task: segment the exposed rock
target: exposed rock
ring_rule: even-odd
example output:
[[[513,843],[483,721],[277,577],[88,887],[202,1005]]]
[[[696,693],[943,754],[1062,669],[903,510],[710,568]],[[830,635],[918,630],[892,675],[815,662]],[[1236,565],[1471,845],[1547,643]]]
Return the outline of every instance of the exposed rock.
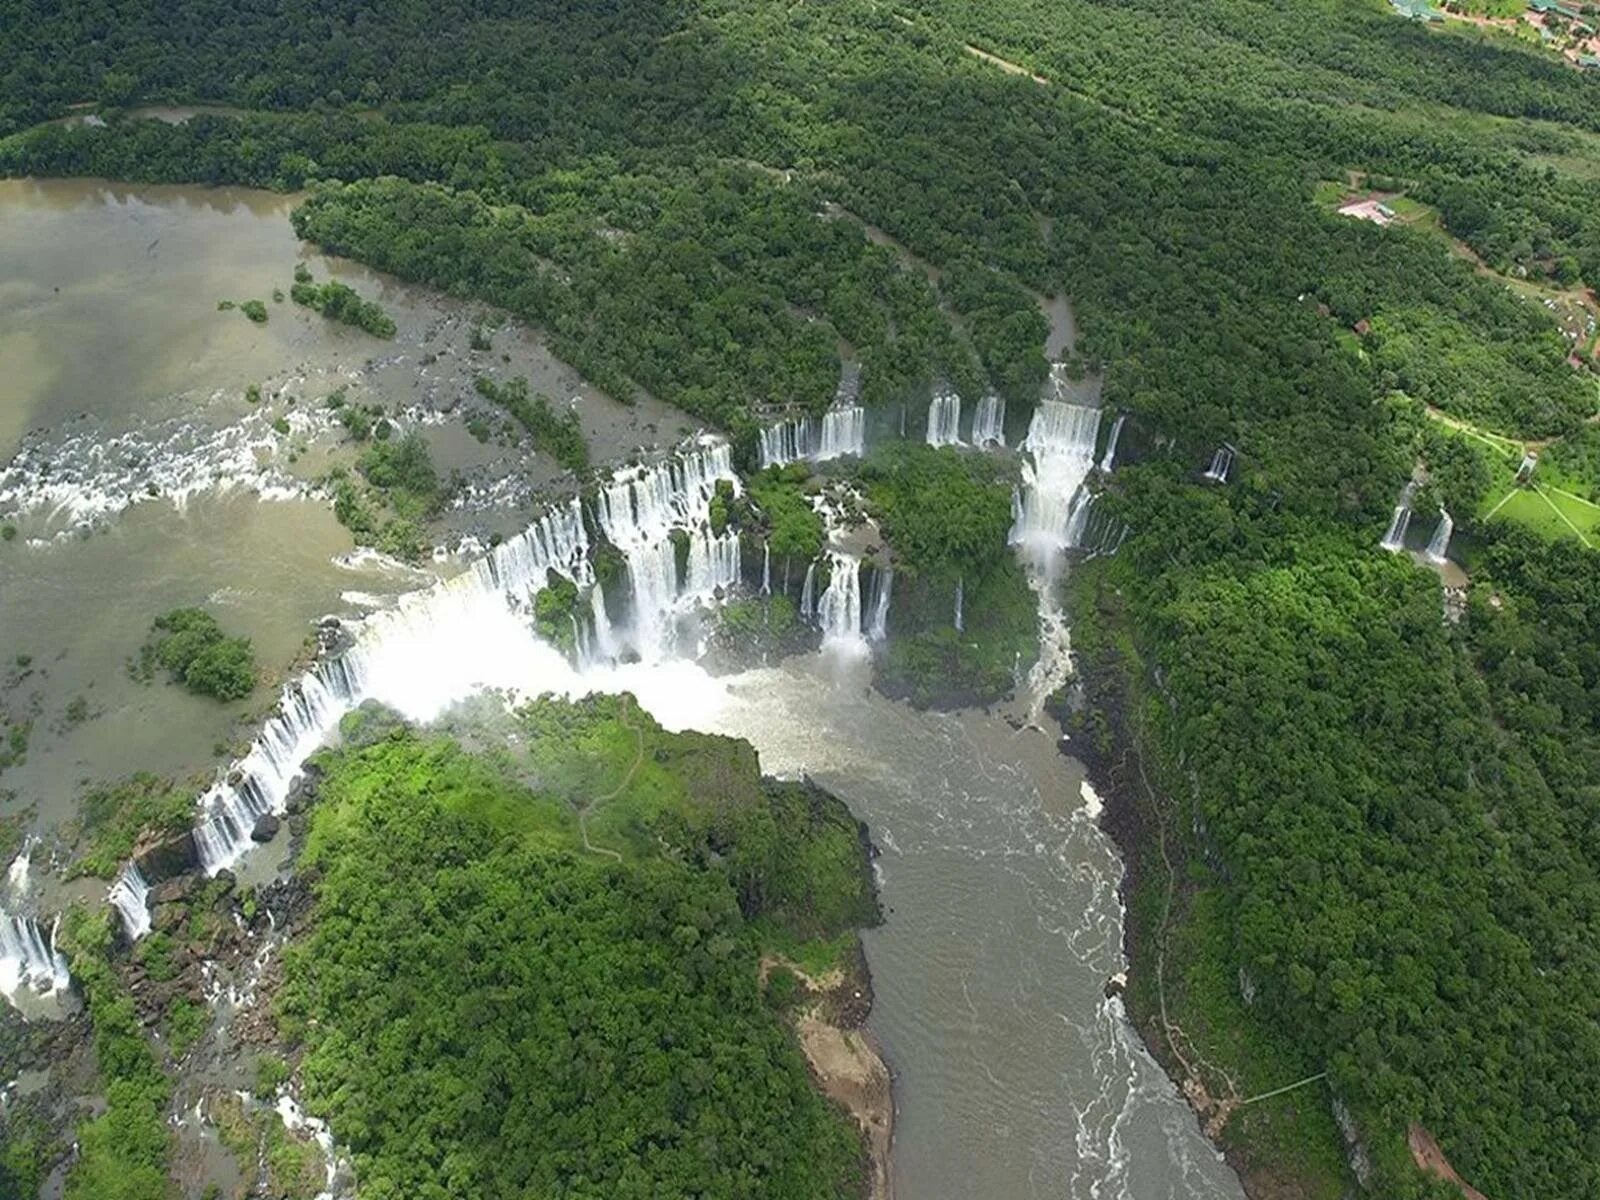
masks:
[[[146,880],[152,884],[186,874],[200,866],[198,849],[191,831],[184,832],[135,851],[134,860],[139,870]]]
[[[257,819],[250,835],[252,840],[258,843],[269,842],[278,833],[281,823],[278,817],[271,813],[263,813]]]
[[[187,873],[162,882],[151,888],[148,897],[148,904],[153,908],[187,900],[191,897],[201,881],[197,874]]]
[[[213,878],[218,887],[218,896],[224,896],[232,892],[236,886],[237,882],[236,876],[230,869],[219,870]]]
[[[287,814],[293,815],[304,811],[315,801],[318,783],[322,773],[320,767],[313,763],[307,763],[302,771],[291,784],[285,799],[285,810]]]

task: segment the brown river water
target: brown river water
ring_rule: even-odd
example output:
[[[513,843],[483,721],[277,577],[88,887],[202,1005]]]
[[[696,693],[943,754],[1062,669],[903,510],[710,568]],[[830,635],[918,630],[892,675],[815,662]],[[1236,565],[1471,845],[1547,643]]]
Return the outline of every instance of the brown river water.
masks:
[[[7,713],[34,717],[27,761],[0,774],[0,817],[28,813],[29,828],[46,835],[72,817],[84,785],[144,769],[179,778],[204,778],[235,753],[275,694],[268,683],[234,706],[199,700],[163,683],[137,684],[124,669],[156,614],[179,604],[206,604],[229,629],[250,636],[269,679],[284,675],[322,615],[356,616],[459,567],[455,555],[421,570],[358,555],[311,481],[347,453],[318,400],[340,385],[426,433],[440,466],[468,471],[474,500],[448,517],[446,532],[510,532],[524,523],[555,465],[468,436],[454,413],[476,370],[527,375],[536,387],[577,405],[597,462],[691,431],[690,419],[650,400],[625,408],[590,390],[524,329],[500,328],[491,353],[469,351],[469,331],[485,314],[300,246],[287,223],[293,198],[229,189],[127,187],[90,181],[0,181],[0,519],[16,523],[19,536],[0,545],[0,661]],[[1055,1197],[1077,1200],[1236,1200],[1242,1193],[1171,1084],[1138,1045],[1104,983],[1123,968],[1117,856],[1094,822],[1095,800],[1051,731],[1017,730],[998,714],[923,715],[871,692],[862,674],[814,655],[718,679],[685,662],[549,680],[548,687],[629,687],[665,724],[747,736],[772,773],[808,773],[840,794],[872,828],[887,922],[864,937],[877,998],[869,1027],[895,1074],[894,1186],[898,1200]],[[270,298],[289,286],[297,260],[380,301],[400,326],[389,343]],[[217,309],[219,299],[267,301],[265,326]],[[74,724],[64,714],[75,697],[87,701],[88,718]],[[251,382],[264,393],[259,408],[242,398]],[[1071,319],[1051,301],[1053,325]]]

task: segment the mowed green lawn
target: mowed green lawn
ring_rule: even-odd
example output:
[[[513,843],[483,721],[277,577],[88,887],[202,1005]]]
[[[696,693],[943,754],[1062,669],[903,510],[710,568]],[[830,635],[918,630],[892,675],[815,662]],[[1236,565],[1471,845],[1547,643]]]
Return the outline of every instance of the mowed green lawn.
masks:
[[[1546,537],[1578,537],[1585,545],[1594,546],[1600,538],[1600,509],[1568,494],[1547,488],[1526,489],[1518,488],[1492,505],[1493,518],[1515,521]]]

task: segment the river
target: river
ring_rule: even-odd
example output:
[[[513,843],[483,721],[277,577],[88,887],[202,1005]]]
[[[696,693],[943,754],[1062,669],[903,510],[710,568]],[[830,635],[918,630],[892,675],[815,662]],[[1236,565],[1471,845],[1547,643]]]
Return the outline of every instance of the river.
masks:
[[[72,818],[82,786],[142,769],[182,778],[212,773],[273,700],[268,686],[233,707],[200,701],[171,686],[135,684],[122,668],[158,611],[201,602],[253,641],[270,677],[286,673],[321,614],[359,617],[460,568],[455,556],[420,571],[356,555],[315,486],[315,475],[343,452],[336,431],[309,416],[326,390],[348,385],[427,434],[441,463],[475,471],[485,491],[451,521],[461,531],[513,530],[526,521],[552,467],[464,437],[455,406],[475,369],[524,374],[554,395],[573,397],[598,460],[615,458],[632,445],[672,441],[692,427],[679,413],[647,401],[627,409],[588,389],[523,329],[498,330],[493,354],[472,355],[467,334],[483,315],[298,245],[286,220],[293,198],[234,191],[25,181],[0,184],[0,215],[10,233],[0,257],[0,511],[22,534],[0,548],[0,664],[30,659],[10,698],[36,713],[28,761],[0,776],[0,817],[28,813],[29,828],[47,834]],[[1235,1200],[1241,1189],[1103,988],[1123,966],[1117,861],[1076,764],[1049,733],[987,713],[923,714],[871,691],[864,670],[818,653],[722,678],[682,661],[578,673],[509,618],[484,627],[463,607],[463,628],[434,628],[382,698],[435,712],[450,696],[422,697],[433,658],[453,690],[491,681],[530,691],[632,690],[669,729],[696,728],[749,738],[769,773],[808,773],[841,796],[872,830],[887,921],[864,938],[877,998],[869,1026],[894,1072],[897,1115],[893,1167],[898,1200],[1053,1197],[1074,1200]],[[391,345],[269,299],[301,260],[381,301],[401,328]],[[268,299],[270,321],[256,326],[218,300]],[[273,438],[271,420],[294,416],[293,435]],[[77,723],[63,716],[78,695],[91,715]],[[265,396],[257,410],[241,394],[255,381]]]

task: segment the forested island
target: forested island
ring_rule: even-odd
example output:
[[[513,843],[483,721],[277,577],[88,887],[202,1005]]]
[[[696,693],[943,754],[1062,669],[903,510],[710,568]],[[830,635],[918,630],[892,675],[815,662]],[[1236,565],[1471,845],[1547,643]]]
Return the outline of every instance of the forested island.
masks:
[[[1008,543],[1021,464],[885,434],[837,461],[764,462],[764,432],[833,411],[845,376],[874,430],[891,431],[945,393],[1004,401],[1013,444],[1051,387],[1075,388],[1127,422],[1088,484],[1106,552],[1074,556],[1059,582],[1076,668],[1051,703],[1108,800],[1105,819],[1128,861],[1128,1015],[1256,1197],[1592,1197],[1600,1185],[1600,411],[1593,283],[1600,278],[1600,85],[1593,74],[1487,28],[1413,23],[1368,0],[1081,0],[585,3],[254,5],[53,5],[1,2],[0,173],[255,187],[298,195],[293,230],[305,243],[525,322],[607,396],[666,402],[727,437],[742,483],[712,501],[713,532],[738,534],[740,579],[711,644],[782,653],[797,646],[799,580],[828,544],[814,498],[850,492],[894,588],[875,685],[912,703],[950,708],[1003,701],[1039,652],[1033,592]],[[661,731],[627,698],[521,707],[502,739],[381,724],[325,758],[304,820],[306,884],[277,1020],[312,1105],[355,1155],[365,1196],[556,1194],[855,1195],[868,1174],[857,1132],[813,1091],[782,1018],[807,1002],[793,969],[825,973],[875,913],[860,832],[836,802],[803,784],[764,783],[747,747]],[[112,1106],[88,1124],[67,1195],[160,1196],[158,1178],[105,1167],[159,1155],[167,1086],[105,960],[123,954],[106,929],[67,929]],[[334,490],[335,511],[359,539],[416,560],[450,489],[402,440],[381,438]],[[562,463],[582,510],[604,490],[573,423],[527,385],[484,378],[475,394]],[[558,579],[538,595],[539,632],[575,656],[601,619]],[[54,1161],[44,1140],[10,1117],[0,1177],[28,1195]],[[340,284],[299,281],[297,300],[383,338],[394,325]],[[615,1025],[589,1027],[586,997],[599,987],[628,998]],[[1050,352],[1049,297],[1070,298],[1076,338]],[[625,570],[605,547],[590,556],[602,584]],[[178,122],[140,113],[158,104],[205,106]],[[513,1002],[523,987],[563,1005]]]

